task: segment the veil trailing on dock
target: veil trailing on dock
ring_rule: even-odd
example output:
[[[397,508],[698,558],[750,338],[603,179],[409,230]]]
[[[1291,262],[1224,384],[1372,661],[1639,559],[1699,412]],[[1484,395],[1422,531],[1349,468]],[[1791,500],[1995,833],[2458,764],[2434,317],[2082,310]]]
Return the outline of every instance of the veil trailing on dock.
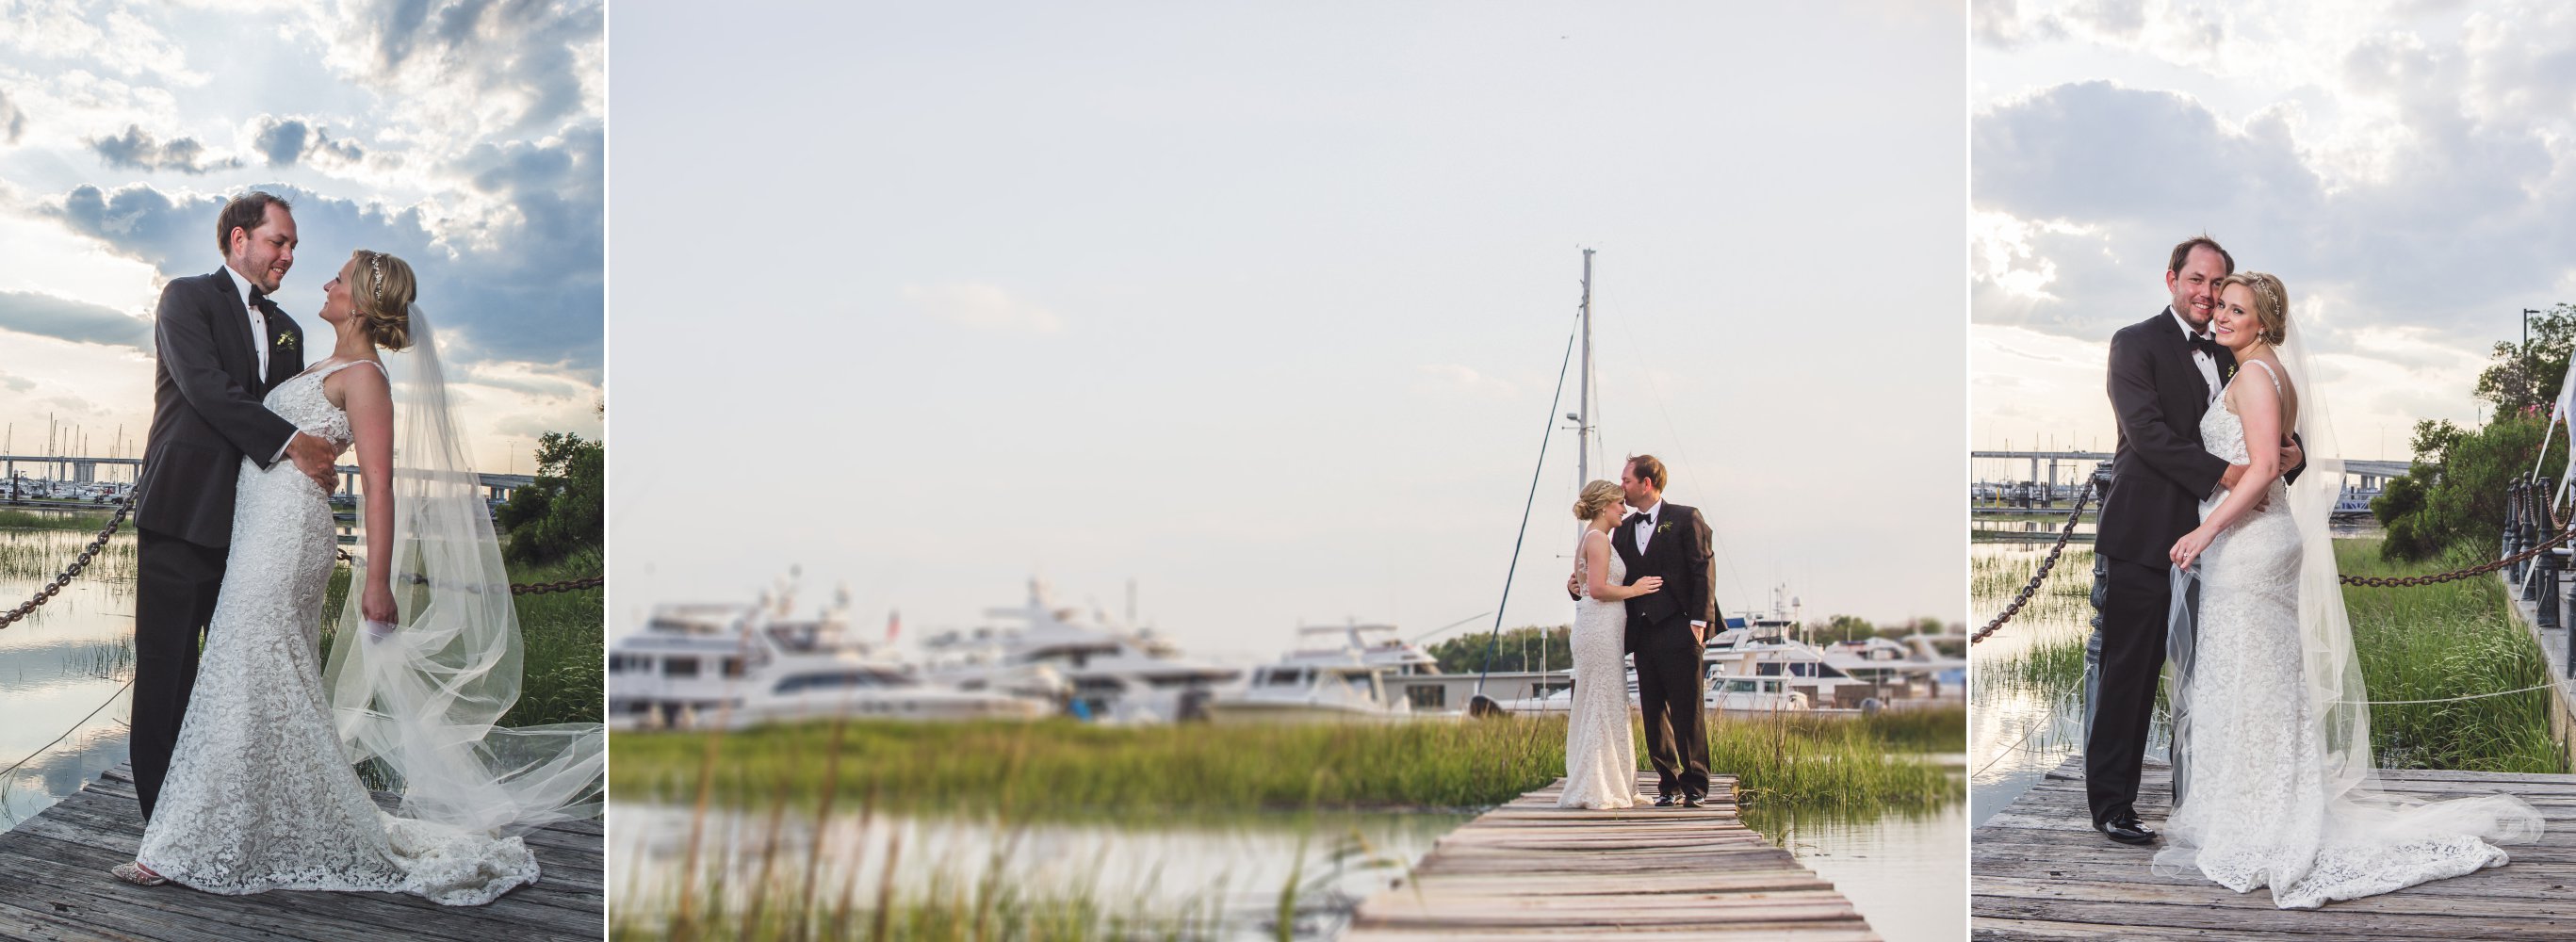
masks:
[[[413,346],[393,364],[397,430],[389,489],[394,505],[390,559],[359,559],[324,676],[334,720],[351,763],[374,761],[403,797],[402,815],[480,832],[517,832],[600,813],[606,740],[600,724],[562,724],[517,728],[494,725],[517,702],[522,686],[523,641],[489,511],[453,420],[434,333],[417,305],[409,312]],[[389,565],[399,616],[389,633],[366,625],[359,608],[366,566]]]

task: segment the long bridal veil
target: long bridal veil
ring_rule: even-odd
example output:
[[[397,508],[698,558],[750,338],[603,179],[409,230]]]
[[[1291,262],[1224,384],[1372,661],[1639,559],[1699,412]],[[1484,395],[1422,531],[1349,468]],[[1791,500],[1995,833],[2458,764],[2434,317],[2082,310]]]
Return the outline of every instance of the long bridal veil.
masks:
[[[2269,830],[2279,845],[2269,883],[2278,888],[2296,883],[2324,852],[2357,846],[2384,849],[2426,839],[2472,836],[2494,843],[2528,842],[2539,837],[2543,819],[2530,805],[2510,795],[2482,795],[2432,803],[2379,790],[2371,736],[2369,699],[2346,611],[2331,524],[2345,468],[2307,333],[2294,326],[2276,349],[2297,405],[2293,425],[2306,458],[2300,478],[2286,490],[2301,554],[2297,579],[2297,626],[2302,668],[2298,683],[2304,692],[2303,711],[2294,721],[2307,724],[2319,748],[2315,777],[2287,764],[2301,760],[2283,756],[2290,788],[2311,792],[2297,805],[2323,814],[2244,824]],[[2192,797],[2189,783],[2195,601],[2200,591],[2196,571],[2177,571],[2168,647],[2175,674],[2169,693],[2176,815]],[[2195,865],[2194,835],[2169,832],[2169,845],[2154,858],[2156,872],[2179,873]]]
[[[516,703],[522,686],[522,637],[489,511],[452,416],[434,331],[417,306],[409,312],[413,345],[393,365],[397,427],[390,492],[395,504],[390,559],[361,559],[359,566],[390,565],[399,615],[392,632],[370,630],[359,612],[361,575],[355,574],[324,676],[337,728],[352,763],[375,760],[402,796],[404,816],[492,834],[530,830],[553,821],[597,816],[601,804],[605,737],[600,724],[561,724],[507,729],[494,725]]]

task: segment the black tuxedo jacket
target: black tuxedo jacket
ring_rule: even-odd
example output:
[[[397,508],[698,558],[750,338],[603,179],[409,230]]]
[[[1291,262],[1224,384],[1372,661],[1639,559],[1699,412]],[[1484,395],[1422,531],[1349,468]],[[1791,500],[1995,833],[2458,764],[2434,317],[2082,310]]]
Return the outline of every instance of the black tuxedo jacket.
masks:
[[[2162,568],[2174,543],[2199,524],[2198,504],[2215,490],[2230,463],[2206,450],[2197,428],[2212,403],[2209,385],[2192,360],[2192,346],[2169,307],[2147,320],[2118,331],[2111,342],[2107,385],[2118,426],[2113,485],[2103,500],[2097,531],[2097,552],[2110,559]],[[2232,375],[2236,363],[2231,351],[2221,347],[2214,356],[2221,379]],[[2287,469],[2284,479],[2294,481],[2300,469]]]
[[[1718,629],[1713,593],[1712,532],[1696,508],[1666,502],[1644,553],[1637,550],[1636,525],[1623,524],[1612,531],[1612,546],[1625,563],[1625,583],[1631,585],[1648,576],[1661,576],[1665,582],[1657,592],[1624,600],[1628,621],[1627,640],[1632,651],[1645,632],[1672,624],[1686,630],[1691,619],[1709,623],[1712,634]]]
[[[266,468],[298,429],[260,404],[271,387],[303,371],[303,334],[298,325],[264,297],[260,302],[268,326],[269,369],[262,375],[259,370],[249,321],[228,269],[175,279],[166,285],[156,311],[154,408],[138,490],[142,498],[136,525],[210,548],[229,546],[239,462],[246,455]]]

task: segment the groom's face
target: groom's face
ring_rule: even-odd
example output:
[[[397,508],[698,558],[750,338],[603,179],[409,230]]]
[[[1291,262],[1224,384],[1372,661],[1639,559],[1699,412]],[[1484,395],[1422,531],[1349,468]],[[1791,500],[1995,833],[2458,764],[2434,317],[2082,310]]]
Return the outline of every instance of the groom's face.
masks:
[[[275,293],[293,263],[297,239],[295,224],[288,209],[273,204],[266,207],[264,220],[257,229],[245,230],[235,228],[231,237],[231,262],[234,269],[243,275],[264,293]]]
[[[1654,494],[1651,482],[1642,479],[1636,475],[1633,463],[1623,465],[1620,482],[1624,497],[1624,503],[1634,508],[1643,509],[1650,507],[1653,503]]]
[[[2217,300],[2216,286],[2226,276],[2225,261],[2217,252],[2205,246],[2198,246],[2191,250],[2180,270],[2167,272],[2167,285],[2171,294],[2173,310],[2199,329],[2205,329],[2213,316]]]

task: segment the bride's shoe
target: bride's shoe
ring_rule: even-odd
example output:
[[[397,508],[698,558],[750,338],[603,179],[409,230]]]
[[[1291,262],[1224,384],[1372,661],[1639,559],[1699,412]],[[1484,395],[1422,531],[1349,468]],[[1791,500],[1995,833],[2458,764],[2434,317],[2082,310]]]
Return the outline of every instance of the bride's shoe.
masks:
[[[159,886],[169,883],[168,879],[156,874],[137,861],[120,864],[110,870],[111,874],[124,881],[142,886]]]

